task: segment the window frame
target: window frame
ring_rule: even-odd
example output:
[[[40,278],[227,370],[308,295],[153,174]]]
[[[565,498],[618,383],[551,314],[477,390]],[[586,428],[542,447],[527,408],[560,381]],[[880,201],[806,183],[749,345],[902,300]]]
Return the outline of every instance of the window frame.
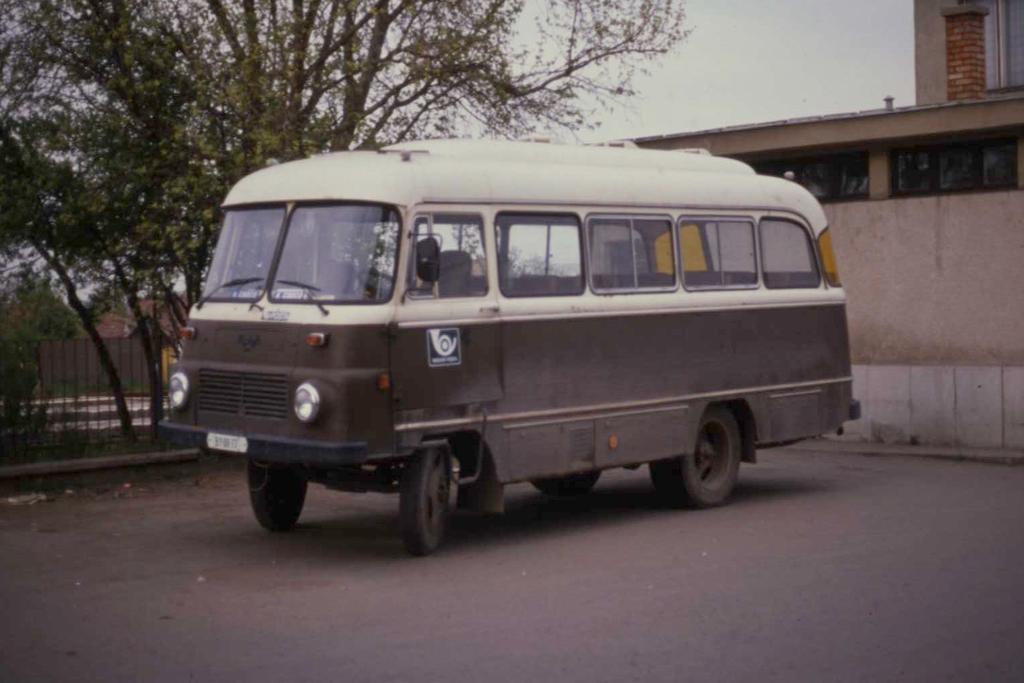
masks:
[[[790,218],[782,216],[766,215],[759,218],[757,225],[757,233],[761,262],[761,266],[759,270],[761,274],[761,281],[766,290],[774,290],[778,291],[785,290],[822,290],[824,280],[822,264],[820,262],[820,255],[818,251],[817,240],[813,230],[799,222]],[[812,286],[786,287],[770,286],[765,276],[767,272],[764,267],[764,242],[761,235],[762,225],[766,221],[773,221],[789,223],[798,227],[809,240],[809,248],[812,264],[814,265],[817,278],[816,284]]]
[[[307,201],[289,202],[284,225],[280,235],[266,283],[265,295],[269,303],[293,305],[334,306],[375,306],[389,303],[394,300],[398,284],[399,265],[401,257],[404,228],[402,213],[396,205],[388,203],[359,200],[315,200]],[[273,285],[276,279],[287,236],[290,231],[292,216],[298,208],[323,207],[327,206],[368,206],[382,208],[394,213],[397,219],[397,236],[395,248],[394,264],[391,272],[392,286],[388,298],[375,301],[330,300],[316,300],[311,298],[293,299],[273,298]]]
[[[515,299],[530,298],[574,297],[582,296],[587,290],[587,284],[589,276],[586,252],[586,241],[583,233],[585,224],[577,213],[570,211],[536,211],[500,210],[495,212],[493,220],[493,231],[495,242],[495,256],[496,266],[495,275],[497,279],[499,292],[505,298]],[[581,285],[579,291],[570,293],[526,294],[507,293],[505,289],[502,273],[502,255],[499,246],[500,221],[506,216],[514,216],[556,218],[569,218],[575,221],[576,225],[580,259],[580,273]]]
[[[686,292],[693,292],[743,290],[755,290],[760,288],[763,283],[761,263],[760,238],[757,220],[751,216],[698,216],[682,214],[677,219],[674,229],[674,239],[678,243],[677,252],[677,259],[680,276],[680,281]],[[754,284],[715,285],[701,286],[703,285],[690,286],[686,285],[685,268],[682,256],[682,244],[678,233],[684,222],[696,223],[723,222],[736,222],[749,224],[754,242],[754,256],[755,280]]]
[[[995,57],[994,61],[990,63],[986,53],[986,91],[991,92],[1011,92],[1024,89],[1024,81],[1017,83],[1010,83],[1009,64],[1010,47],[1009,42],[1009,34],[1012,28],[1007,18],[1008,11],[1006,5],[1006,0],[981,0],[980,4],[990,10],[985,19],[985,40],[987,49],[989,38],[993,39],[992,51]],[[994,82],[990,84],[988,70],[990,66],[994,69],[993,78]],[[992,35],[988,35],[990,26]]]
[[[1019,146],[1016,138],[995,137],[980,139],[927,144],[891,148],[889,155],[891,192],[893,197],[905,197],[972,192],[999,191],[1017,188],[1019,183],[1018,171],[1019,165]],[[953,150],[966,150],[973,151],[975,155],[974,172],[976,182],[970,186],[945,189],[941,187],[941,153]],[[1014,177],[1005,184],[984,184],[984,153],[987,148],[1006,146],[1014,149]],[[899,188],[898,159],[901,154],[919,154],[926,153],[929,159],[928,188],[907,190]]]
[[[427,235],[433,235],[434,216],[463,216],[477,218],[480,226],[480,238],[485,266],[489,271],[488,254],[486,243],[486,221],[484,215],[478,212],[442,211],[433,212],[418,212],[412,216],[410,238],[410,251],[414,255],[418,236],[417,225],[420,218],[427,218],[429,231]],[[490,273],[485,273],[484,279],[485,289],[483,293],[460,297],[442,297],[435,293],[436,282],[429,293],[425,295],[424,290],[413,287],[416,265],[414,256],[408,260],[404,296],[409,299],[418,300],[446,300],[456,301],[470,299],[477,299],[486,297],[491,293],[490,284]]]
[[[265,297],[269,297],[271,280],[275,273],[278,258],[283,247],[283,239],[294,205],[288,202],[251,202],[220,207],[220,227],[218,231],[218,241],[223,227],[223,222],[228,212],[250,210],[284,208],[284,213],[272,253],[270,262],[260,295],[256,298],[219,296],[201,297],[203,303],[257,303]],[[206,268],[202,282],[205,290],[213,263],[213,256],[211,253],[210,262]]]
[[[681,281],[677,251],[675,230],[673,218],[670,214],[646,214],[593,212],[586,214],[582,229],[586,233],[584,237],[585,249],[584,256],[587,276],[585,285],[595,294],[602,295],[625,294],[635,294],[657,292],[673,292],[678,291]],[[673,283],[671,287],[659,286],[649,287],[611,288],[597,288],[593,282],[593,270],[591,262],[591,247],[590,224],[592,219],[630,220],[631,246],[633,248],[632,232],[633,228],[632,223],[636,220],[663,220],[667,225],[672,248],[673,272]],[[638,281],[635,269],[636,252],[634,247],[633,252],[634,274],[634,282]]]

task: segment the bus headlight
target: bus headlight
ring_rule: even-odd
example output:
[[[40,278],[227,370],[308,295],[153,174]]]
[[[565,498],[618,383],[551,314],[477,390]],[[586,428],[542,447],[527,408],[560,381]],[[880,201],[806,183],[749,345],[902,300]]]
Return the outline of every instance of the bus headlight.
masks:
[[[170,375],[168,393],[171,407],[177,410],[183,409],[187,403],[189,395],[189,381],[187,376],[184,372],[177,371]]]
[[[295,414],[299,420],[305,423],[310,423],[315,420],[320,410],[321,402],[321,398],[317,389],[310,382],[303,382],[296,390],[294,396],[294,410]]]

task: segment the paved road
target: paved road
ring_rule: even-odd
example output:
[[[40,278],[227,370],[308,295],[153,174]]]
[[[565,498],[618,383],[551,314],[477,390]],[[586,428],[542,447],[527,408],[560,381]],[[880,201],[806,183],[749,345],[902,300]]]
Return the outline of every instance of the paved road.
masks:
[[[442,554],[423,559],[406,558],[394,532],[396,498],[312,491],[302,527],[291,535],[268,535],[254,526],[239,475],[221,472],[194,485],[162,484],[121,499],[108,494],[0,510],[0,680],[219,681],[1024,681],[1024,468],[847,455],[769,452],[758,466],[744,466],[734,505],[706,512],[671,511],[655,506],[644,471],[610,473],[588,498],[570,501],[547,500],[525,485],[510,489],[509,513],[500,518],[460,514]]]

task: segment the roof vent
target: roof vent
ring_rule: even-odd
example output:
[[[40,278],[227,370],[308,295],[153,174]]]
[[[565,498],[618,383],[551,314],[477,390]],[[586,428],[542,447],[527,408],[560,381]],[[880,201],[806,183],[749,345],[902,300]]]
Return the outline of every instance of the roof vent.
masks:
[[[894,111],[894,97],[890,95],[884,98],[885,108],[886,111]]]
[[[388,154],[398,154],[402,162],[408,162],[412,160],[414,154],[418,154],[425,155],[429,154],[429,150],[413,149],[376,149],[377,154],[385,155]]]
[[[706,148],[683,148],[676,150],[684,153],[700,155],[705,156],[712,156],[710,151]]]

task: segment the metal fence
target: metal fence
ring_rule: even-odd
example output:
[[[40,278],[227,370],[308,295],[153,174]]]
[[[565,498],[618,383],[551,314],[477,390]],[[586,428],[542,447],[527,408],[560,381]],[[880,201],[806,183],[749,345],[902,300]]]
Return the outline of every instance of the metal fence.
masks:
[[[99,448],[126,442],[113,393],[94,346],[89,339],[23,341],[0,341],[0,465],[51,457],[72,457]],[[105,339],[109,352],[120,377],[135,439],[143,444],[155,442],[154,415],[158,420],[164,407],[163,386],[152,386],[147,372],[145,355],[138,339]]]

